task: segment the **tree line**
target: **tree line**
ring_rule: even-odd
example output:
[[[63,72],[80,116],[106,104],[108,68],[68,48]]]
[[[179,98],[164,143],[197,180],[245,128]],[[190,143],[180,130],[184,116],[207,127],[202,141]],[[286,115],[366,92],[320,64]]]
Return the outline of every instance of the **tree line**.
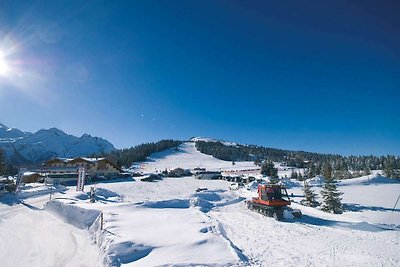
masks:
[[[375,156],[371,155],[367,156],[343,156],[336,154],[327,154],[299,151],[295,151],[271,148],[253,145],[226,145],[220,142],[216,142],[196,141],[195,145],[198,151],[202,153],[207,154],[219,159],[229,161],[253,161],[258,165],[265,161],[281,162],[289,167],[306,168],[306,177],[314,177],[318,175],[323,175],[323,171],[324,167],[329,165],[332,170],[332,174],[335,179],[346,179],[370,174],[371,170],[383,170],[385,176],[392,178],[400,178],[400,157],[391,155],[385,156]]]
[[[333,171],[330,164],[325,164],[323,168],[324,183],[322,187],[321,194],[323,200],[322,205],[316,199],[317,195],[308,183],[306,179],[302,181],[304,181],[303,191],[304,193],[304,199],[300,203],[304,205],[312,207],[316,207],[321,205],[321,210],[327,212],[331,212],[336,214],[340,214],[344,212],[343,206],[341,202],[342,198],[341,197],[342,193],[338,190],[336,181],[332,175]],[[276,183],[279,181],[278,176],[278,169],[275,167],[273,162],[269,160],[265,160],[261,166],[261,173],[268,176],[271,183]]]
[[[18,170],[11,162],[7,161],[4,151],[0,149],[0,176],[16,175],[14,174],[16,174]]]
[[[143,161],[151,154],[156,152],[160,152],[167,149],[177,147],[183,142],[181,141],[173,140],[167,139],[169,140],[163,140],[156,142],[146,143],[142,144],[126,149],[116,150],[102,156],[106,157],[110,160],[115,163],[120,167],[130,167],[134,162],[138,162]]]

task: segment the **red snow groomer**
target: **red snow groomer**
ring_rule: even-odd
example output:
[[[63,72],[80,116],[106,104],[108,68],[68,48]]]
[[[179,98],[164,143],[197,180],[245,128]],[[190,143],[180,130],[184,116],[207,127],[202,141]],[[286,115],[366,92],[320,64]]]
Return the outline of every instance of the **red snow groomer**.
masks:
[[[292,214],[296,218],[300,218],[302,215],[301,211],[297,209],[293,209],[289,206],[291,202],[285,187],[279,184],[267,184],[263,185],[258,185],[258,197],[254,197],[249,201],[247,201],[247,205],[249,209],[259,212],[259,213],[270,217],[273,217],[280,222],[283,218],[284,210],[286,210]]]

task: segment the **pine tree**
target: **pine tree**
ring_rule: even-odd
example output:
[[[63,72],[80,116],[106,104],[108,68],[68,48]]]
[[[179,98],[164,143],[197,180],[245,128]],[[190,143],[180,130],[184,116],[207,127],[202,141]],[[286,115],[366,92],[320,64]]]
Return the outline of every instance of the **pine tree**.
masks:
[[[267,161],[262,165],[261,170],[261,174],[266,175],[272,178],[278,178],[278,169],[274,167],[274,165],[272,161]]]
[[[304,198],[301,202],[302,204],[307,206],[314,207],[318,206],[320,204],[316,200],[317,195],[311,187],[305,180],[303,189],[305,200]]]
[[[332,167],[330,163],[325,163],[323,167],[323,174],[326,179],[331,179],[332,177]]]
[[[363,175],[370,175],[371,173],[371,171],[369,167],[368,166],[364,166],[363,171]]]
[[[297,179],[298,178],[297,173],[298,172],[296,172],[293,170],[292,169],[291,175],[291,179]]]
[[[2,150],[0,148],[0,175],[5,175],[7,170],[4,154]]]
[[[323,199],[323,203],[321,209],[322,210],[326,212],[332,212],[336,214],[340,214],[343,213],[343,208],[341,202],[341,197],[342,193],[338,191],[336,184],[336,181],[332,178],[326,178],[325,176],[325,181],[321,192]]]
[[[254,161],[254,165],[257,166],[261,166],[261,162],[258,158]]]
[[[299,181],[303,181],[304,180],[302,175],[300,171],[299,171],[297,175],[297,180]]]

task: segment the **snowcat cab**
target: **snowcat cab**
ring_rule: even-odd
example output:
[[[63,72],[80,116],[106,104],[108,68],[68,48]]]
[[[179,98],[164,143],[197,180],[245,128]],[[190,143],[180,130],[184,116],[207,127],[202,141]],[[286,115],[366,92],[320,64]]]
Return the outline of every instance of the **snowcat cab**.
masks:
[[[267,185],[259,185],[258,188],[258,196],[257,201],[260,203],[270,206],[287,206],[291,204],[288,194],[285,187],[282,186],[277,184],[269,184]]]
[[[254,210],[266,216],[273,217],[277,220],[282,220],[284,211],[285,210],[289,211],[295,218],[299,218],[302,215],[300,210],[294,210],[288,206],[292,203],[291,202],[285,187],[279,184],[267,184],[263,185],[259,184],[258,187],[258,197],[254,197],[251,201],[247,201],[247,205],[250,210]]]

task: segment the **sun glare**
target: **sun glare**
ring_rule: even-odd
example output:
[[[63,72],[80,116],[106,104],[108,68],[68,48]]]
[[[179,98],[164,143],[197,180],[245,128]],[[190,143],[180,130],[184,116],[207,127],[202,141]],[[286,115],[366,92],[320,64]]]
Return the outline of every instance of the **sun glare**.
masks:
[[[3,53],[2,52],[1,50],[0,53],[0,74],[1,76],[5,76],[8,74],[10,67],[9,69],[9,65]]]

